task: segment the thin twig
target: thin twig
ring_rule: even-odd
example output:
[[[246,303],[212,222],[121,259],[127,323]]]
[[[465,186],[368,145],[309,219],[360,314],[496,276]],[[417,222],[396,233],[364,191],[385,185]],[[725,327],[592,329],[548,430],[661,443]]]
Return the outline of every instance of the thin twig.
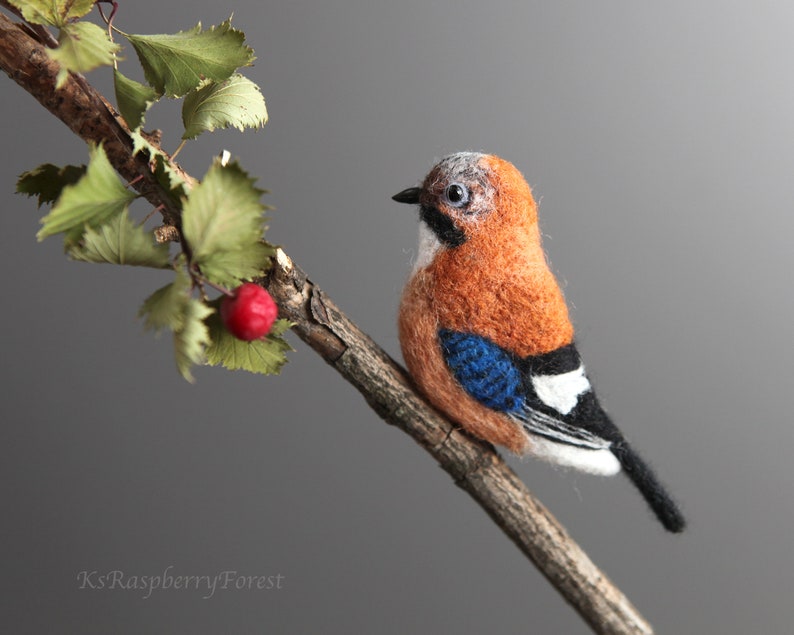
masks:
[[[652,634],[652,629],[624,595],[599,569],[489,445],[472,439],[454,427],[423,400],[414,389],[404,370],[342,313],[282,250],[278,250],[272,269],[263,282],[279,306],[281,316],[295,323],[294,331],[363,394],[367,402],[388,423],[402,429],[436,459],[457,485],[470,494],[512,541],[529,558],[597,633],[621,635]],[[5,16],[0,14],[0,68],[84,140],[104,143],[107,154],[116,169],[156,206],[160,205],[166,224],[179,227],[179,210],[163,187],[153,178],[146,158],[133,156],[129,132],[107,101],[80,77],[70,76],[62,90],[54,91],[57,68],[39,42]]]

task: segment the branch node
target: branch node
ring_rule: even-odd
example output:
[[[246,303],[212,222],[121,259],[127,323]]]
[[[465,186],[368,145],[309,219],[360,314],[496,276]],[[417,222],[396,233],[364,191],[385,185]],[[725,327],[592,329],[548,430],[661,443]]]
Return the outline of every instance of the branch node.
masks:
[[[277,265],[285,274],[289,274],[293,269],[293,262],[285,252],[280,247],[276,249],[275,260]]]
[[[163,225],[154,229],[154,236],[157,243],[160,244],[171,242],[180,242],[180,234],[178,228],[172,225]]]

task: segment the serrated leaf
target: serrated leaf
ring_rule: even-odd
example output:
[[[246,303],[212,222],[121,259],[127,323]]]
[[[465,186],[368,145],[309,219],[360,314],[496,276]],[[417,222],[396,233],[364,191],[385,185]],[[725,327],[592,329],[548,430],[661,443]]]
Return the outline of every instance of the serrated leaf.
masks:
[[[208,79],[218,82],[228,79],[237,68],[250,65],[254,59],[253,50],[244,44],[244,32],[232,28],[230,19],[217,26],[202,31],[200,22],[192,29],[174,34],[144,35],[131,34],[126,36],[136,51],[148,82],[160,95],[165,94],[170,97],[182,97]]]
[[[174,342],[176,362],[179,371],[186,380],[190,382],[194,381],[191,369],[193,365],[203,363],[205,359],[205,349],[211,342],[208,328],[205,321],[213,312],[212,308],[198,300],[191,298],[186,305],[184,313],[184,322],[181,328],[174,332]]]
[[[137,314],[144,319],[144,325],[147,330],[153,330],[158,333],[164,329],[172,329],[176,364],[181,375],[190,382],[194,381],[191,371],[193,365],[203,363],[205,359],[205,349],[211,343],[208,328],[205,321],[215,311],[212,307],[201,301],[191,297],[191,280],[181,267],[175,281],[157,290],[146,299]]]
[[[231,287],[236,286],[241,282],[258,276],[262,274],[268,262],[267,258],[275,254],[275,248],[260,241],[239,250],[219,251],[204,257],[200,265],[203,275],[217,284]]]
[[[107,157],[102,146],[91,146],[89,163],[86,172],[81,179],[72,185],[64,186],[60,197],[51,210],[41,221],[43,226],[36,236],[40,241],[49,236],[65,232],[67,244],[75,242],[82,236],[86,226],[98,227],[115,214],[121,213],[137,195],[121,183]]]
[[[182,117],[185,130],[182,139],[193,139],[203,132],[223,128],[234,127],[241,131],[247,127],[254,128],[264,126],[268,118],[265,101],[260,89],[255,83],[239,74],[235,74],[223,83],[210,82],[187,95],[183,103]]]
[[[272,326],[269,335],[272,336],[277,337],[281,336],[296,324],[286,319],[277,319]]]
[[[149,155],[149,165],[158,181],[169,193],[175,201],[179,201],[181,197],[187,194],[186,182],[182,175],[175,169],[161,150],[155,146],[142,134],[141,130],[137,128],[129,134],[133,142],[133,155],[145,150]]]
[[[38,206],[57,200],[65,186],[76,183],[86,172],[86,165],[80,166],[69,165],[62,167],[47,163],[41,165],[34,169],[21,174],[16,185],[16,192],[30,196],[38,196]]]
[[[169,329],[175,331],[181,330],[185,324],[185,315],[187,306],[190,299],[191,282],[184,270],[178,269],[175,281],[157,290],[146,299],[138,312],[138,317],[144,318],[144,329],[153,330],[157,333],[164,329]]]
[[[152,232],[148,232],[140,225],[135,224],[129,219],[128,211],[124,209],[122,213],[112,218],[96,229],[90,227],[86,230],[80,243],[72,246],[69,250],[69,256],[76,260],[89,262],[160,268],[169,267],[169,245],[155,243]]]
[[[149,153],[150,157],[162,152],[152,144],[144,135],[140,128],[136,128],[131,131],[130,136],[133,142],[133,155],[136,155],[145,149]]]
[[[93,7],[95,0],[10,0],[10,4],[19,9],[26,21],[33,23],[61,27],[69,21],[86,15]]]
[[[65,82],[69,72],[84,73],[100,66],[113,64],[114,53],[119,51],[120,47],[109,39],[107,32],[91,22],[77,22],[65,24],[59,31],[59,47],[55,49],[46,49],[49,56],[61,66],[56,79],[56,89],[60,88]]]
[[[281,336],[285,330],[289,328],[290,324],[288,320],[279,320],[275,323],[271,332],[266,338],[249,342],[242,341],[234,337],[224,326],[217,310],[207,321],[212,342],[206,349],[207,363],[211,365],[220,365],[231,370],[245,370],[253,373],[268,374],[278,374],[287,360],[285,353],[294,349]]]
[[[157,94],[153,89],[121,74],[118,70],[114,68],[114,86],[117,105],[130,130],[134,130],[142,125],[145,113],[148,109],[157,99]]]
[[[248,176],[236,161],[223,165],[217,158],[200,183],[193,188],[184,204],[183,213],[183,230],[190,244],[194,257],[201,257],[214,251],[235,250],[259,241],[264,220],[264,207],[259,200],[264,191],[254,186],[255,179]]]
[[[177,200],[187,193],[187,183],[183,177],[173,166],[164,153],[160,152],[156,152],[154,156],[154,174],[160,184]]]
[[[264,225],[264,207],[259,199],[263,191],[253,186],[254,181],[236,162],[223,166],[217,159],[201,183],[192,188],[183,205],[182,227],[183,235],[191,250],[192,264],[199,266],[206,277],[219,284],[233,285],[262,273],[267,263],[267,257],[273,249],[261,242]]]

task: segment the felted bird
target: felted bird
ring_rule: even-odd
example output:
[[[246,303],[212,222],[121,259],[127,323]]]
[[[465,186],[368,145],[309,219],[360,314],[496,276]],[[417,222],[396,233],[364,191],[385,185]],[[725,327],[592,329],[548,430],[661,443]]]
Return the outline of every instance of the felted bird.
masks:
[[[420,222],[419,247],[413,270],[403,292],[399,314],[399,335],[404,359],[418,388],[431,403],[470,434],[520,455],[533,455],[553,463],[594,474],[613,475],[623,469],[667,530],[680,533],[686,525],[682,513],[643,459],[632,448],[598,403],[574,342],[574,332],[562,292],[547,263],[539,232],[537,207],[528,184],[514,165],[496,156],[463,151],[443,158],[432,168],[420,187],[407,188],[393,197],[396,202],[418,205]]]

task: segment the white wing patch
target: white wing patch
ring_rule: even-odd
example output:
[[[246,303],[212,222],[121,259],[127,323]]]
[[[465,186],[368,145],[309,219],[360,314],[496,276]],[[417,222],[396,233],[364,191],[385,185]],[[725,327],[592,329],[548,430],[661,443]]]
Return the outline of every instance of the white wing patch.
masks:
[[[591,386],[585,374],[584,366],[580,364],[579,368],[566,373],[550,375],[534,375],[531,379],[534,390],[540,400],[546,405],[554,409],[563,415],[569,414],[577,404],[580,395],[590,390]]]

